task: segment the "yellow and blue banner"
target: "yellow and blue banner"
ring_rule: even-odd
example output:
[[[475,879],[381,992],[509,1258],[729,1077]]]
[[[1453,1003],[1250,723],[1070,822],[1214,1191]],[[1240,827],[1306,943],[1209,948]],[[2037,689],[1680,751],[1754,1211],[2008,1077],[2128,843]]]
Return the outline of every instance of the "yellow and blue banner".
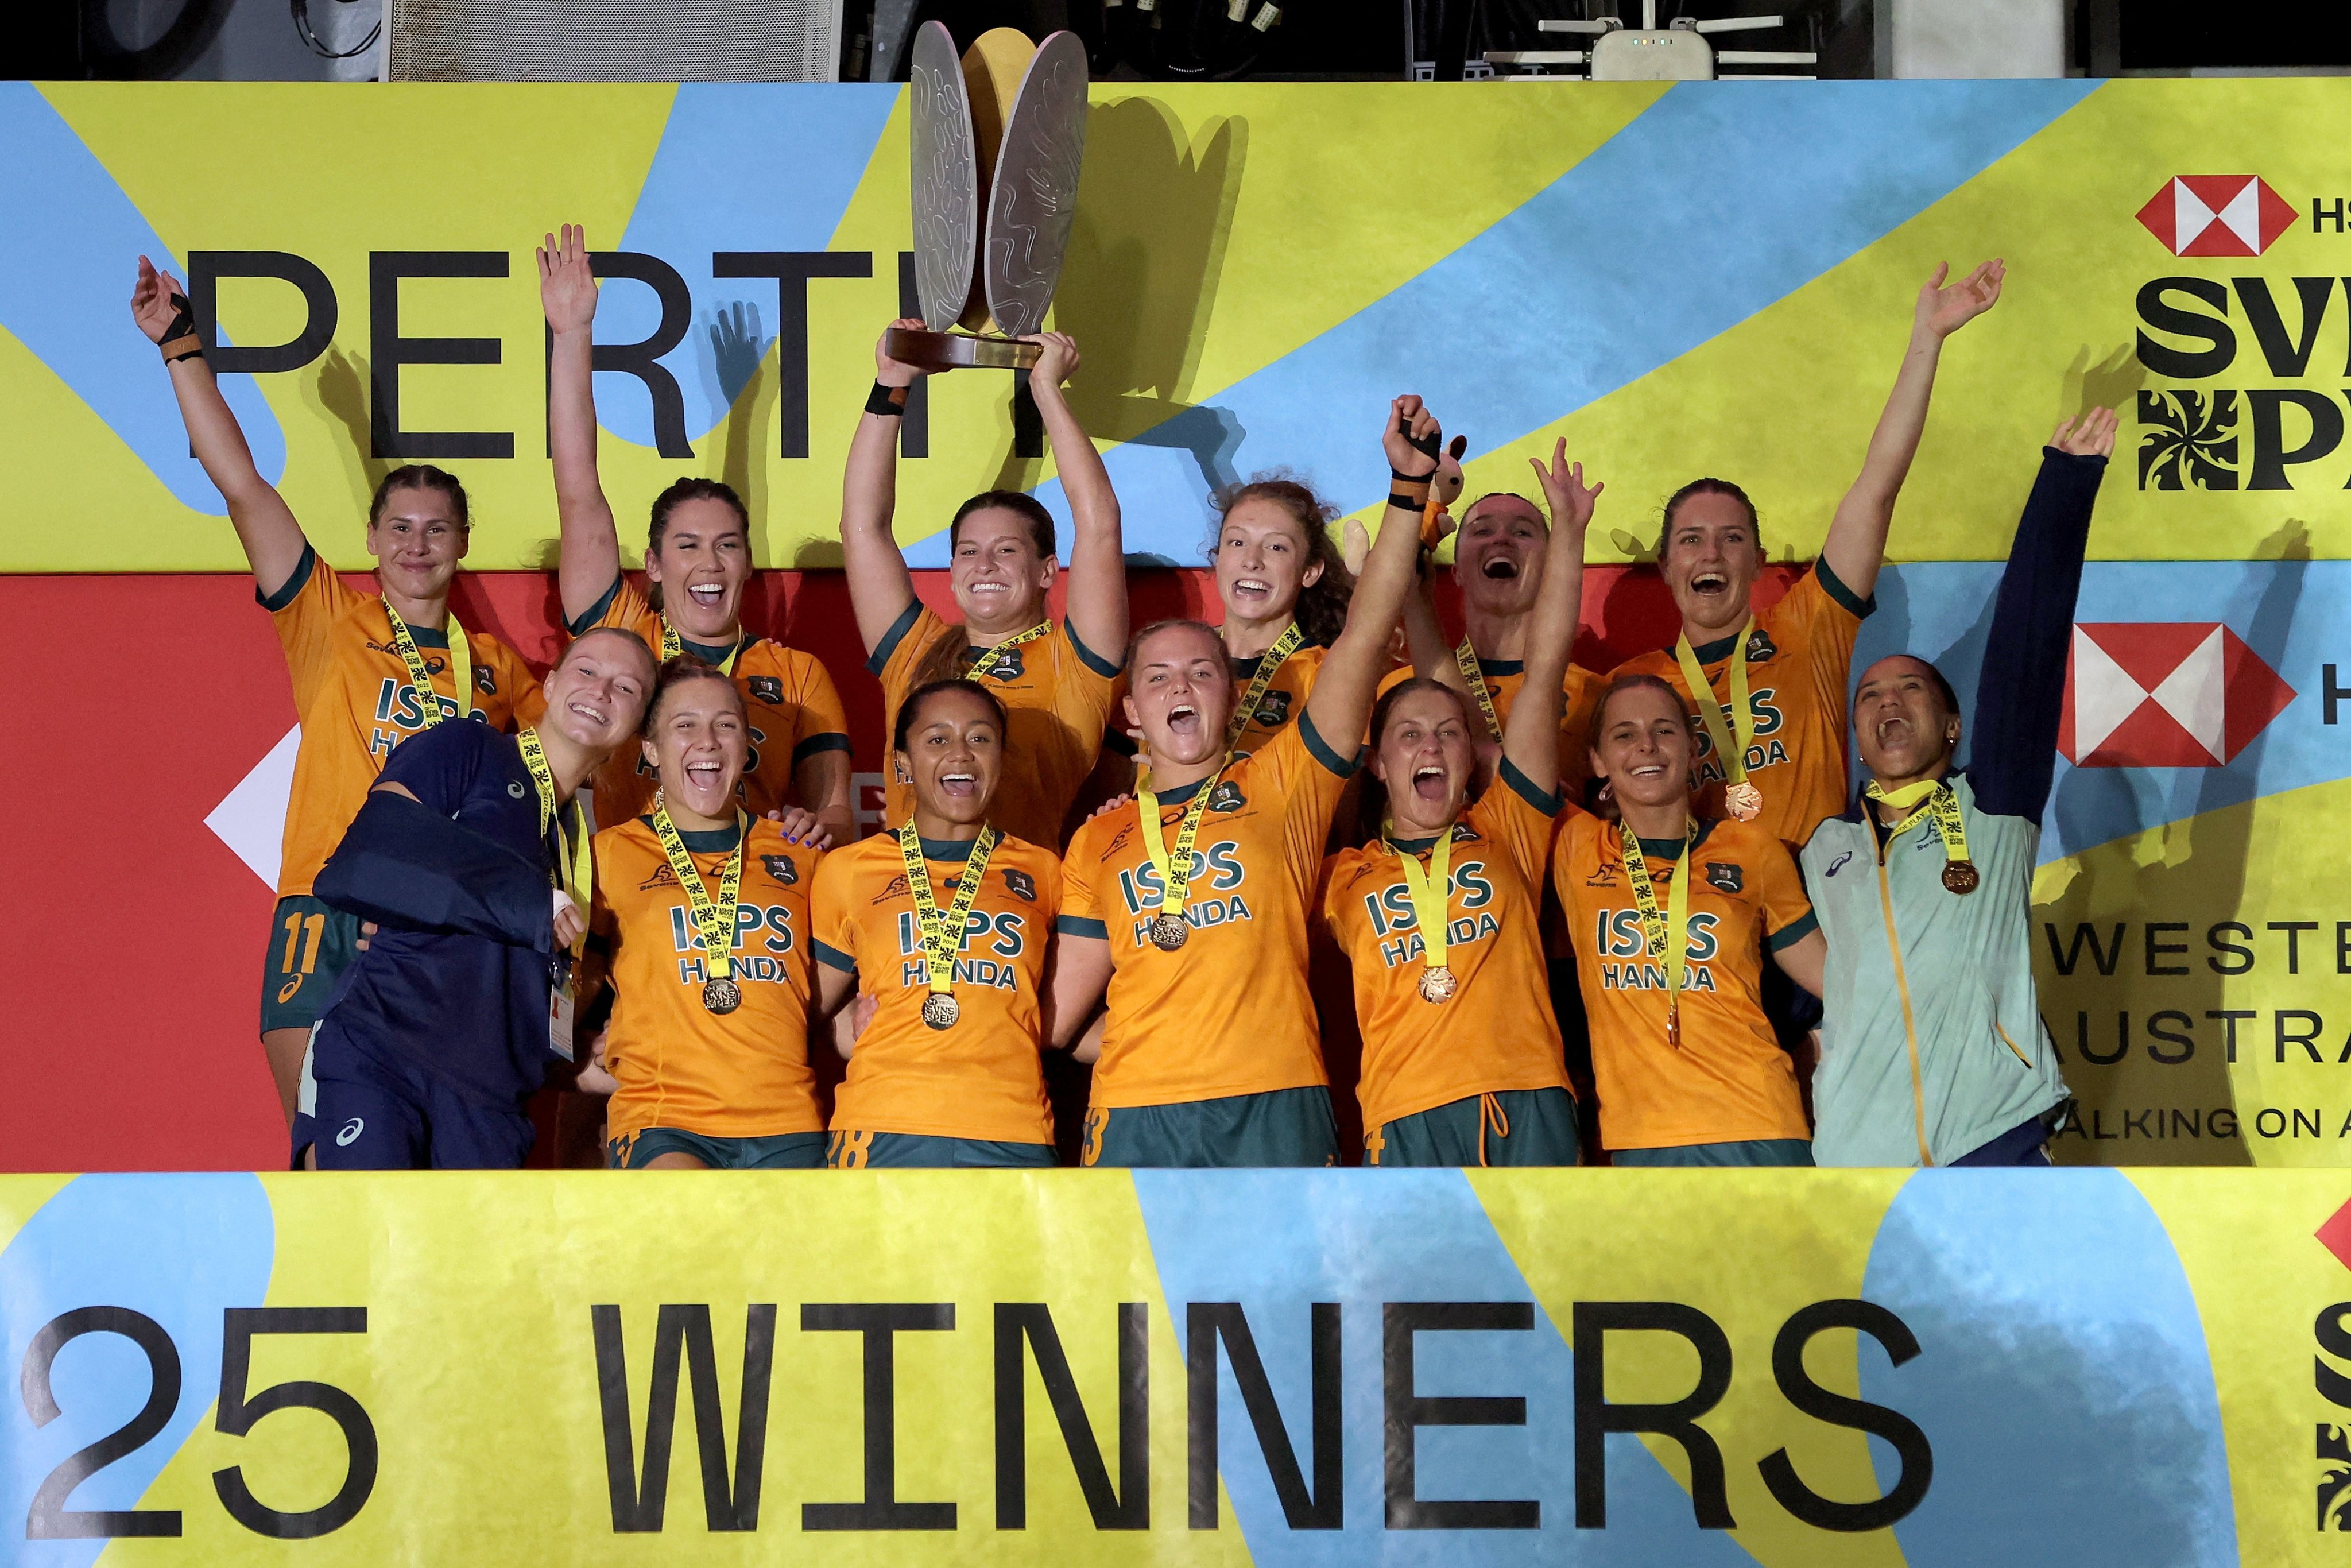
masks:
[[[0,1413],[0,1523],[17,1563],[1593,1563],[1686,1568],[1968,1568],[1983,1563],[2284,1565],[2339,1563],[2351,1517],[2351,1254],[2340,1179],[2316,1173],[1371,1172],[875,1174],[0,1177],[0,1358],[20,1379]]]
[[[2124,427],[2093,530],[2038,897],[2043,1010],[2085,1114],[2055,1145],[2069,1162],[2341,1164],[2351,1158],[2350,873],[2325,832],[2351,796],[2346,404],[2351,337],[2351,195],[2333,152],[2351,111],[2339,82],[2335,80],[1095,85],[1079,210],[1054,319],[1084,350],[1071,402],[1107,454],[1136,561],[1197,566],[1217,486],[1279,466],[1308,477],[1343,512],[1374,517],[1385,486],[1374,439],[1391,394],[1418,392],[1468,441],[1471,489],[1526,486],[1525,459],[1560,439],[1610,486],[1588,547],[1607,584],[1593,636],[1611,658],[1670,636],[1646,559],[1664,496],[1701,473],[1735,478],[1756,497],[1774,561],[1809,558],[1854,473],[1906,340],[1916,288],[1937,264],[2007,260],[2004,299],[1951,340],[1855,664],[1900,648],[1934,657],[1970,695],[1997,573],[2041,443],[2060,417],[2113,404]],[[435,86],[0,83],[0,440],[16,525],[0,534],[0,572],[84,575],[26,612],[87,635],[90,601],[165,602],[161,590],[103,590],[99,575],[242,571],[223,505],[190,456],[167,380],[125,305],[141,252],[189,280],[256,460],[335,565],[361,568],[366,497],[397,462],[450,465],[474,494],[473,569],[543,573],[555,557],[533,242],[566,220],[584,223],[608,281],[598,329],[603,474],[632,561],[646,502],[681,472],[725,477],[749,499],[758,559],[774,569],[836,566],[841,469],[882,328],[912,301],[904,90],[777,84]],[[1002,375],[936,378],[907,421],[897,527],[916,566],[943,565],[945,523],[967,495],[1007,485],[1063,505]],[[243,735],[208,767],[190,821],[214,811],[269,747]],[[220,726],[192,716],[157,754],[208,758]],[[791,631],[820,646],[849,633],[837,604]],[[19,774],[9,814],[42,815],[37,776]],[[192,649],[229,634],[183,621]]]

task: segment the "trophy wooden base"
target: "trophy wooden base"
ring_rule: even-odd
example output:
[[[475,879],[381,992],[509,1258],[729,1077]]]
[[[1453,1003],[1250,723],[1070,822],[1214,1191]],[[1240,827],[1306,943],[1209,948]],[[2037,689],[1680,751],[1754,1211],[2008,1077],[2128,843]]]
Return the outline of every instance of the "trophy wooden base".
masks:
[[[1041,356],[1041,345],[1012,339],[954,332],[893,328],[887,332],[885,351],[891,359],[928,372],[967,368],[1026,370],[1034,366]]]

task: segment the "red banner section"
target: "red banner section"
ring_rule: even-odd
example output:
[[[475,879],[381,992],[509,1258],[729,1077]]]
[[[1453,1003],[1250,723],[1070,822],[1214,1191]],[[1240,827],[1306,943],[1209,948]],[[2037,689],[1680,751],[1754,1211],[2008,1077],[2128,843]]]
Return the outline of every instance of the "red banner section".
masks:
[[[205,822],[296,725],[284,664],[247,577],[225,575],[0,576],[0,706],[14,720],[0,736],[0,815],[16,823],[0,908],[0,971],[7,1001],[6,1095],[0,1097],[0,1168],[23,1171],[256,1169],[280,1163],[283,1126],[256,1037],[258,975],[273,893]],[[747,600],[747,622],[824,658],[848,706],[859,772],[878,773],[883,742],[879,686],[868,674],[841,574],[766,571]],[[1672,634],[1670,600],[1654,572],[1604,567],[1586,575],[1584,662],[1601,668]],[[465,624],[493,630],[542,668],[561,645],[553,578],[533,572],[465,576],[455,605]],[[1215,614],[1213,585],[1203,571],[1150,570],[1133,579],[1135,623],[1168,615]],[[916,574],[925,600],[951,608],[946,573]],[[878,810],[878,786],[861,789],[861,810]],[[104,922],[86,899],[105,896]]]

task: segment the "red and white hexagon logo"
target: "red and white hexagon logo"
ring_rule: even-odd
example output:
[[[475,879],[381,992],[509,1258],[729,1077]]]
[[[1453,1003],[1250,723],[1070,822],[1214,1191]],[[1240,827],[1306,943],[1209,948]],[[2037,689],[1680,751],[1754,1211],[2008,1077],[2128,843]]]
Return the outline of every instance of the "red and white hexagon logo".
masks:
[[[2296,221],[2297,209],[2257,175],[2177,175],[2137,213],[2137,220],[2175,255],[2182,256],[2254,256],[2262,254]]]
[[[2075,767],[2219,767],[2228,765],[2297,694],[2230,628],[2220,622],[2077,623],[2074,625],[2058,748]]]

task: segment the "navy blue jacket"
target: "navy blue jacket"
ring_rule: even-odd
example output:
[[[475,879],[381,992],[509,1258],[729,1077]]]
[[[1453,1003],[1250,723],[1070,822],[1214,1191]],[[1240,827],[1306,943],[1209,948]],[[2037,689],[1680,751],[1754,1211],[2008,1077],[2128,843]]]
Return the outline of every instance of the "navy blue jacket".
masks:
[[[406,787],[417,799],[372,791],[314,885],[317,897],[381,926],[329,1000],[320,1039],[336,1036],[363,1053],[433,1072],[477,1101],[516,1105],[542,1084],[549,1058],[549,1013],[554,970],[551,896],[552,838],[540,832],[538,794],[516,739],[475,723],[442,723],[394,750],[380,779]]]

